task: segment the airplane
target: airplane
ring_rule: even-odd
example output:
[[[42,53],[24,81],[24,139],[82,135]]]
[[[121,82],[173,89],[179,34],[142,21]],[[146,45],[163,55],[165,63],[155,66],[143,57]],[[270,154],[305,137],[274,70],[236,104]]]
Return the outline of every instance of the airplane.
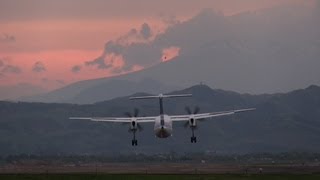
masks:
[[[156,96],[150,96],[132,97],[128,98],[131,100],[152,99],[159,99],[159,104],[160,112],[158,116],[138,117],[138,113],[139,113],[138,109],[134,109],[134,115],[127,113],[125,114],[129,117],[71,117],[68,119],[88,120],[100,122],[104,122],[127,123],[131,125],[129,131],[133,132],[132,146],[137,146],[138,142],[136,138],[136,132],[142,130],[141,123],[154,123],[154,132],[157,138],[167,138],[171,136],[173,131],[173,125],[172,127],[173,122],[182,121],[186,122],[185,126],[189,126],[192,130],[191,143],[196,143],[197,139],[194,132],[197,126],[197,120],[199,121],[205,119],[216,117],[231,115],[244,112],[256,110],[253,108],[242,109],[226,111],[203,113],[198,113],[200,109],[197,106],[192,113],[190,108],[186,107],[186,109],[189,114],[181,115],[168,115],[164,113],[163,99],[169,98],[191,97],[193,94],[182,94],[168,95],[160,94]]]

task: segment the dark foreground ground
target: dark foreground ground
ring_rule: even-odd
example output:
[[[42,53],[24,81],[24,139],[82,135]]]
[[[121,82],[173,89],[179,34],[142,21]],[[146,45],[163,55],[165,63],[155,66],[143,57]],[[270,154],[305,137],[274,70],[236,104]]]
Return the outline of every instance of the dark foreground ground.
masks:
[[[169,174],[178,175],[193,174],[197,175],[202,174],[243,174],[241,175],[260,174],[320,174],[320,164],[267,164],[243,165],[229,164],[191,163],[106,163],[100,164],[89,164],[73,165],[75,164],[55,165],[27,164],[21,165],[13,164],[4,166],[0,166],[0,174],[4,175],[31,174],[81,174],[138,174],[142,175],[155,174]]]
[[[103,164],[88,164],[76,165],[72,164],[68,165],[41,165],[27,164],[21,165],[13,164],[0,167],[0,180],[92,180],[108,179],[117,180],[142,180],[146,179],[158,180],[156,179],[175,180],[183,179],[192,180],[262,180],[266,179],[279,180],[320,180],[320,164],[304,164],[260,165],[251,165],[219,164],[175,163],[109,163],[105,163]]]
[[[38,175],[32,175],[23,174],[19,175],[0,175],[0,179],[9,180],[101,180],[105,179],[118,180],[146,180],[150,179],[155,180],[161,179],[170,180],[178,180],[182,179],[191,180],[263,180],[267,179],[274,180],[320,180],[320,174],[298,175],[289,174],[273,175],[262,174],[248,175],[237,175],[233,174],[233,175],[229,174],[211,175],[194,175],[196,174],[190,175],[124,175],[126,174],[118,175],[96,174],[56,174],[44,175],[46,174]]]

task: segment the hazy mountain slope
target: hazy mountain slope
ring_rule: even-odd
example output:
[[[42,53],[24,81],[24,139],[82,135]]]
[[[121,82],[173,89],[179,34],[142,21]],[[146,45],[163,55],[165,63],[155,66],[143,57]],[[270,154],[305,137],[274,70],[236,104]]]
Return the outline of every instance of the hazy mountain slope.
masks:
[[[150,79],[143,79],[140,81],[134,81],[111,79],[104,79],[83,81],[68,86],[40,96],[30,97],[19,99],[23,101],[42,102],[52,102],[73,103],[84,104],[93,103],[98,101],[107,100],[114,98],[141,91],[152,93],[157,93],[166,92],[171,90],[178,89],[178,86],[169,86],[158,82],[149,78]]]
[[[30,84],[22,83],[23,84],[19,84],[12,86],[0,86],[0,100],[14,100],[23,96],[28,96],[41,94],[46,92],[46,90],[40,87],[35,86]]]
[[[98,101],[104,100],[108,100],[113,98],[116,97],[124,96],[136,92],[142,92],[154,93],[158,94],[163,92],[167,92],[174,89],[178,89],[178,86],[167,86],[151,79],[145,79],[139,82],[133,82],[122,80],[112,80],[108,82],[102,83],[101,83],[96,86],[91,87],[83,91],[74,97],[67,101],[68,102],[83,104],[88,103],[94,103]]]
[[[139,107],[141,116],[158,114],[159,109],[157,100],[129,101],[127,97],[119,98],[90,105],[49,104],[37,103],[18,103],[0,102],[0,139],[0,155],[15,154],[89,154],[139,152],[147,153],[188,152],[203,152],[207,150],[226,153],[269,152],[298,151],[309,151],[318,152],[320,148],[320,87],[314,86],[284,94],[264,95],[252,95],[220,90],[214,90],[206,86],[198,85],[181,91],[177,91],[172,93],[194,93],[193,98],[169,99],[165,100],[164,109],[168,114],[182,114],[186,105],[193,107],[197,105],[201,107],[201,112],[226,110],[236,108],[257,107],[256,111],[244,114],[199,122],[199,130],[195,132],[199,140],[198,144],[190,144],[191,129],[184,129],[182,123],[174,123],[174,135],[168,139],[158,139],[153,136],[153,124],[144,124],[144,131],[138,134],[139,146],[134,148],[130,144],[132,135],[127,132],[128,127],[120,124],[111,124],[67,119],[71,116],[123,116],[124,112],[132,111],[134,107]]]
[[[103,82],[107,81],[109,80],[102,78],[104,79],[96,79],[92,80],[80,81],[64,87],[39,96],[32,96],[20,99],[20,100],[24,101],[39,102],[64,102],[71,98],[72,98],[84,90],[91,87],[98,85]]]

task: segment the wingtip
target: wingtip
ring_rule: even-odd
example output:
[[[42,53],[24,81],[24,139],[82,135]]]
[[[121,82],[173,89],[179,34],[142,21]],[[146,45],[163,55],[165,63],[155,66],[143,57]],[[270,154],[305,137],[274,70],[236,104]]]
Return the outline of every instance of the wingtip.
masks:
[[[252,111],[256,110],[256,108],[246,108],[248,109],[235,110],[235,113],[239,113],[243,112]]]

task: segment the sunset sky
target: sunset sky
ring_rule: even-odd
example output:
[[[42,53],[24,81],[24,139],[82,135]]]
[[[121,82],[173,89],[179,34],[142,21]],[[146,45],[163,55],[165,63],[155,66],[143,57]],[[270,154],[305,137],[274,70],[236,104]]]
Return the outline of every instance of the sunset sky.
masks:
[[[297,3],[312,4],[314,0],[201,0],[197,1],[165,0],[161,1],[149,0],[55,0],[0,0],[0,86],[14,85],[20,83],[30,83],[49,90],[61,87],[76,81],[87,79],[110,76],[142,69],[154,64],[142,63],[131,63],[130,69],[125,66],[131,61],[118,54],[109,54],[104,56],[104,63],[93,61],[102,55],[106,43],[112,41],[122,44],[139,42],[146,43],[150,42],[160,33],[164,32],[167,27],[178,21],[184,21],[192,17],[205,8],[209,8],[228,16],[245,11],[250,11],[289,3]],[[162,55],[156,58],[159,62],[168,60],[179,55],[180,47],[173,46],[162,50]]]

